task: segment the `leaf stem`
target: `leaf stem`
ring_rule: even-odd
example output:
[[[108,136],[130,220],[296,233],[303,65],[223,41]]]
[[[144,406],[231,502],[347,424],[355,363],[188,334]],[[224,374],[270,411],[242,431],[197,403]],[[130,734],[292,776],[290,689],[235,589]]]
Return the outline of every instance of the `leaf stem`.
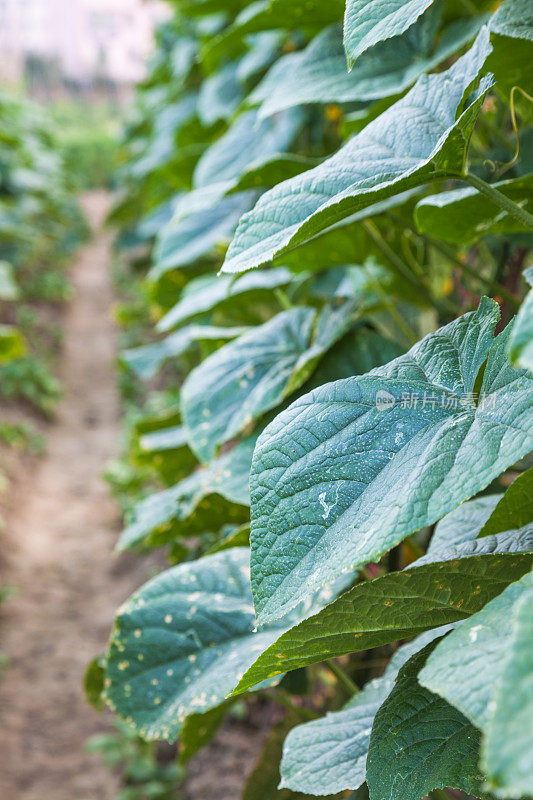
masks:
[[[409,268],[384,239],[379,230],[371,221],[365,221],[360,224],[376,246],[395,268],[415,289],[418,294],[423,296],[427,303],[435,308],[441,314],[446,315],[451,313],[455,314],[460,313],[460,309],[448,307],[444,307],[439,301],[435,300],[425,286],[421,283],[419,278],[415,278]]]
[[[491,291],[499,295],[508,302],[517,310],[520,304],[518,300],[496,279],[484,276],[480,274],[469,264],[458,257],[450,246],[428,234],[421,233],[412,225],[390,213],[389,217],[396,222],[402,224],[416,236],[426,242],[432,247],[437,250],[463,271]]]
[[[509,303],[517,310],[519,306],[519,302],[503,285],[496,280],[479,274],[474,267],[457,257],[455,253],[444,244],[430,236],[424,235],[430,245],[443,254],[450,262],[455,264],[464,272],[494,293],[499,295]]]
[[[505,195],[493,186],[487,183],[476,175],[472,173],[468,173],[462,178],[468,183],[479,191],[487,196],[495,204],[512,216],[517,220],[525,227],[533,230],[533,215],[530,214],[518,204],[512,201]]]
[[[289,310],[293,308],[293,305],[289,299],[285,291],[281,288],[274,289],[274,294],[280,305],[284,310]]]
[[[324,663],[330,670],[337,679],[338,681],[348,693],[352,696],[359,692],[359,688],[355,683],[339,664],[332,659],[327,659]]]
[[[409,347],[415,344],[418,340],[418,338],[397,309],[377,277],[368,275],[368,271],[365,269],[372,287],[377,293],[390,316],[404,335]]]

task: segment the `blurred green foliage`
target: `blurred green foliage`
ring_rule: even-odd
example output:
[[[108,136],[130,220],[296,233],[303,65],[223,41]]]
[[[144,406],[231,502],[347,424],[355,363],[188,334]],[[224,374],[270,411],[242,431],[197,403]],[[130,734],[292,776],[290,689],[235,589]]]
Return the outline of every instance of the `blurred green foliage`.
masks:
[[[119,135],[121,125],[120,112],[115,105],[104,101],[93,102],[88,105],[75,100],[55,102],[50,109],[51,119],[53,124],[56,146],[63,159],[66,171],[75,188],[80,191],[104,187],[111,187],[113,182],[113,174],[116,167]]]
[[[88,230],[75,197],[80,181],[69,168],[59,140],[60,122],[38,105],[22,97],[2,92],[0,96],[0,322],[3,326],[3,351],[10,344],[0,366],[0,397],[10,400],[26,400],[45,414],[52,413],[60,393],[58,383],[50,370],[61,339],[57,319],[58,305],[70,296],[67,268],[74,250],[87,235]]]

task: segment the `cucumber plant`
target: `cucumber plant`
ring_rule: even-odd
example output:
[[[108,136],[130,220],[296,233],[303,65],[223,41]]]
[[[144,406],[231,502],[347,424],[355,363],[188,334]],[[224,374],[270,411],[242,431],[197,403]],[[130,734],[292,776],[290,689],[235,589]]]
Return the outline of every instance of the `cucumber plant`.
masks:
[[[279,772],[279,797],[346,796],[399,800],[457,796],[457,790],[479,797],[533,797],[533,577],[533,351],[530,247],[533,233],[532,115],[533,14],[528,0],[455,2],[451,0],[391,2],[289,0],[174,0],[174,16],[159,29],[155,54],[126,134],[120,200],[113,213],[121,248],[133,247],[149,265],[144,284],[156,335],[122,353],[123,368],[156,385],[167,400],[136,422],[131,461],[159,475],[160,490],[141,499],[129,515],[117,549],[167,547],[172,566],[142,587],[118,610],[100,680],[105,701],[144,739],[178,741],[183,762],[208,741],[238,697],[258,693],[288,707]],[[269,754],[242,797],[276,797]]]

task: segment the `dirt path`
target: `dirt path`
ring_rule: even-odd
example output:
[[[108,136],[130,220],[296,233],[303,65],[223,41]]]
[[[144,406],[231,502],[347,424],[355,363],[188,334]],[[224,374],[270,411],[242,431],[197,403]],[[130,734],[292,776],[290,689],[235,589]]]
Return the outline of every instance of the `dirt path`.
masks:
[[[111,236],[100,229],[110,201],[104,193],[92,193],[84,198],[84,207],[96,236],[79,254],[72,273],[75,294],[64,323],[65,343],[59,372],[65,393],[56,420],[47,433],[47,454],[17,488],[1,542],[2,554],[8,558],[1,582],[18,587],[18,593],[3,607],[0,628],[0,648],[12,661],[0,684],[0,800],[108,800],[118,792],[114,777],[101,765],[99,757],[85,755],[82,747],[89,736],[106,728],[107,722],[86,705],[79,687],[86,662],[104,649],[114,609],[146,578],[146,562],[110,558],[119,521],[117,511],[100,476],[118,441],[120,412],[113,361],[115,339],[110,313],[113,300],[109,280]]]
[[[18,464],[0,547],[3,565],[0,584],[18,587],[18,592],[2,608],[0,619],[0,649],[12,662],[0,681],[0,800],[112,800],[120,790],[118,778],[103,768],[99,757],[84,753],[84,744],[91,735],[110,729],[110,716],[98,716],[85,702],[81,687],[82,675],[89,660],[104,649],[116,607],[153,573],[153,558],[111,555],[120,524],[119,514],[100,475],[108,460],[114,453],[120,431],[120,406],[115,384],[115,333],[111,319],[113,299],[110,283],[111,234],[101,228],[110,202],[105,193],[91,193],[83,201],[93,232],[93,240],[79,253],[71,275],[75,293],[63,324],[65,344],[59,370],[64,394],[55,423],[48,428],[46,456],[20,476],[26,462]],[[254,721],[227,721],[213,743],[191,761],[188,778],[177,794],[189,800],[238,800],[246,775],[259,755],[273,709],[263,710]]]

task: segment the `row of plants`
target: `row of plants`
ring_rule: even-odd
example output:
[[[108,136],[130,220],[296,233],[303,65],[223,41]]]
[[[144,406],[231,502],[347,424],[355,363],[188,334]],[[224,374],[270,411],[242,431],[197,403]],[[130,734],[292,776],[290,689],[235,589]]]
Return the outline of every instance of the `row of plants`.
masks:
[[[57,312],[60,304],[69,297],[70,291],[66,270],[71,254],[86,234],[85,222],[73,197],[74,181],[57,146],[57,129],[52,119],[41,107],[21,97],[3,91],[0,96],[0,338],[0,398],[8,401],[23,399],[46,414],[52,413],[60,393],[59,385],[52,373],[51,366],[61,338]],[[10,439],[12,431],[10,427],[4,438]]]
[[[140,88],[120,175],[123,194],[113,213],[121,248],[130,248],[133,276],[145,275],[142,294],[123,319],[137,345],[122,351],[123,370],[143,381],[148,401],[132,425],[127,479],[134,494],[160,484],[129,510],[117,550],[165,548],[172,566],[141,587],[117,612],[107,654],[90,668],[90,695],[104,700],[143,740],[177,741],[182,764],[209,741],[239,698],[260,694],[287,709],[242,797],[347,796],[382,800],[440,797],[533,797],[533,527],[533,276],[530,251],[533,230],[532,115],[533,15],[528,0],[505,0],[498,8],[483,0],[412,0],[401,2],[286,0],[174,0],[174,17],[161,28],[149,76]],[[156,321],[147,341],[146,318]]]

